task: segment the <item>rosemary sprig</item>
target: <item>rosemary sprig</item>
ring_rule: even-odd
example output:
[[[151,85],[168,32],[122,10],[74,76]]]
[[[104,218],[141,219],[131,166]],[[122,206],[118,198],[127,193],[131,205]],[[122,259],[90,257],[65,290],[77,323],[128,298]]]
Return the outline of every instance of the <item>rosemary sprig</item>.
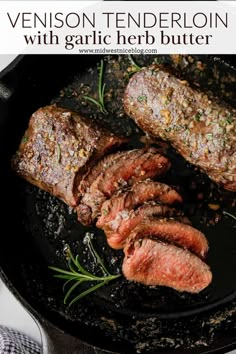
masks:
[[[95,291],[99,288],[106,285],[111,281],[116,279],[121,276],[120,274],[116,275],[112,275],[107,269],[104,265],[100,257],[94,248],[92,248],[98,264],[103,273],[103,276],[97,276],[87,271],[80,263],[77,255],[74,257],[69,247],[66,250],[66,254],[68,262],[68,270],[50,266],[49,268],[57,273],[53,277],[66,280],[63,287],[63,291],[65,292],[69,285],[72,283],[74,284],[68,288],[64,298],[64,304],[70,303],[68,305],[69,307],[77,301],[81,299],[91,293]],[[80,292],[72,299],[72,295],[77,288],[83,283],[90,284],[84,291],[84,289]]]
[[[229,216],[230,217],[235,220],[236,220],[236,216],[226,211],[221,212],[225,215]]]
[[[136,71],[136,72],[141,70],[142,69],[134,60],[132,56],[133,55],[128,55],[129,60]]]
[[[106,84],[103,82],[104,72],[104,65],[103,60],[101,60],[99,69],[98,86],[98,100],[89,96],[83,96],[83,98],[91,102],[97,106],[98,106],[101,112],[105,114],[107,114],[107,112],[105,106],[104,98],[105,88]]]
[[[131,64],[131,67],[128,68],[128,76],[130,76],[136,73],[137,72],[138,72],[142,69],[134,60],[132,56],[133,55],[128,55],[128,58]]]

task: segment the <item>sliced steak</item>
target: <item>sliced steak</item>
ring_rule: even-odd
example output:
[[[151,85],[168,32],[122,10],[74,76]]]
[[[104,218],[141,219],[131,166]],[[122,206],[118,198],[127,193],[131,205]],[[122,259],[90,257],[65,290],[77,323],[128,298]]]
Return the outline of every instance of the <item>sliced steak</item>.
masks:
[[[142,238],[133,242],[130,239],[124,250],[125,256],[122,269],[125,277],[129,280],[139,282],[148,285],[156,286],[158,285],[171,287],[179,291],[184,291],[192,293],[198,293],[208,286],[212,280],[212,274],[209,267],[199,258],[190,252],[177,246],[146,238]]]
[[[182,81],[177,78],[168,71],[158,66],[154,65],[140,71],[132,76],[126,89],[124,100],[124,104],[125,112],[147,133],[155,137],[159,137],[170,142],[183,157],[191,163],[201,168],[214,181],[218,183],[228,190],[236,191],[236,109],[215,99],[210,98],[205,94],[196,89],[191,88],[186,81]]]
[[[164,218],[154,218],[143,223],[139,225],[134,229],[130,235],[130,239],[137,239],[141,238],[146,237],[154,239],[158,239],[162,241],[172,243],[183,248],[188,250],[200,257],[204,259],[206,257],[208,250],[208,242],[204,234],[198,230],[191,226],[181,222],[172,219]]]
[[[77,187],[83,175],[91,164],[98,160],[106,153],[116,146],[119,146],[128,139],[119,138],[90,120],[85,118],[78,114],[67,109],[57,107],[53,105],[38,109],[30,119],[29,126],[21,142],[18,152],[13,158],[12,165],[16,172],[22,177],[33,184],[61,199],[70,206],[75,207],[78,201],[79,195]]]
[[[115,164],[119,164],[119,162],[123,162],[123,163],[127,160],[137,158],[143,154],[143,149],[137,149],[135,150],[131,150],[120,153],[113,154],[113,158],[114,159],[110,160],[109,155],[97,163],[98,164],[91,169],[89,180],[86,183],[86,179],[82,180],[81,191],[83,191],[83,196],[76,210],[77,210],[78,220],[83,224],[89,226],[93,224],[96,217],[95,215],[100,206],[106,198],[105,198],[104,194],[99,192],[98,186],[105,174],[107,170],[111,168]],[[92,199],[95,193],[97,196],[97,200]],[[102,167],[105,163],[105,168]]]
[[[87,225],[91,224],[100,213],[101,207],[105,200],[111,197],[114,193],[123,188],[133,184],[138,181],[153,177],[163,176],[167,172],[170,167],[170,161],[164,156],[159,154],[156,149],[152,148],[147,149],[140,149],[127,151],[126,154],[119,159],[102,173],[96,179],[89,188],[89,192],[85,193],[81,201],[81,205],[77,208],[78,218],[83,224]]]
[[[131,189],[123,193],[118,193],[118,195],[114,195],[108,200],[103,203],[101,210],[101,215],[96,223],[97,227],[102,228],[111,221],[116,218],[117,214],[124,210],[129,210],[134,209],[146,202],[151,200],[164,204],[171,205],[182,202],[182,198],[179,193],[172,188],[165,184],[148,179],[134,184]]]
[[[100,174],[101,174],[109,167],[117,161],[122,157],[126,155],[128,153],[125,151],[120,151],[122,152],[117,152],[106,156],[99,161],[98,161],[96,165],[91,167],[83,177],[79,185],[79,191],[82,196],[85,192],[89,192],[89,189],[91,185],[96,179]]]
[[[127,238],[135,227],[143,221],[152,217],[181,217],[181,221],[183,220],[183,212],[167,206],[163,205],[156,204],[155,202],[149,202],[135,210],[130,211],[125,209],[117,213],[113,220],[102,226],[106,235],[108,244],[115,249],[120,249],[124,247]],[[187,218],[184,219],[187,223]]]

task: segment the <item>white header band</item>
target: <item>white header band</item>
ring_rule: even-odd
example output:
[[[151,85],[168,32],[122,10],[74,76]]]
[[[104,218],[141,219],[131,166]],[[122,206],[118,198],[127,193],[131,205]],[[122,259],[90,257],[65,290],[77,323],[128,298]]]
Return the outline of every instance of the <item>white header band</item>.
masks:
[[[191,2],[179,1],[144,1],[140,2],[124,1],[46,1],[0,1],[0,54],[17,54],[21,53],[48,54],[127,54],[131,53],[162,54],[236,54],[236,43],[235,39],[236,27],[236,5],[234,1],[213,2],[209,1],[195,1]]]

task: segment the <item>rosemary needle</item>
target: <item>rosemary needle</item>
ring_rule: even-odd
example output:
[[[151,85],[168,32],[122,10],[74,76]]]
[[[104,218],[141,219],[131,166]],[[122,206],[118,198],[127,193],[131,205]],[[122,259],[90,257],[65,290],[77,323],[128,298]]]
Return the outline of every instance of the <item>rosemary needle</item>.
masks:
[[[104,82],[103,84],[104,69],[104,65],[103,60],[101,60],[99,69],[98,86],[98,100],[89,96],[83,96],[84,98],[85,99],[89,101],[99,107],[100,111],[105,114],[107,113],[105,106],[104,97],[105,92],[105,88],[106,84]]]
[[[128,55],[128,57],[132,65],[135,67],[136,71],[140,71],[141,69],[141,68],[134,60],[132,56],[133,55]]]
[[[225,215],[229,216],[230,217],[235,220],[236,220],[236,216],[228,212],[225,211],[221,212]]]
[[[93,274],[89,272],[80,264],[78,256],[74,257],[69,247],[66,250],[66,254],[68,261],[68,270],[50,266],[49,268],[57,273],[53,276],[66,281],[63,287],[63,291],[65,292],[69,285],[72,284],[67,291],[64,298],[64,304],[70,303],[68,305],[70,306],[79,300],[86,296],[95,291],[99,288],[106,285],[111,281],[116,279],[121,276],[120,274],[116,275],[112,275],[107,269],[104,265],[100,257],[93,247],[93,253],[96,257],[99,266],[103,273],[103,276],[98,276]],[[84,288],[74,297],[71,295],[84,283],[89,284],[89,285],[84,291]]]
[[[131,71],[130,70],[129,75],[132,75],[137,72],[141,70],[142,69],[134,60],[132,56],[133,55],[128,55],[129,60],[132,66]]]

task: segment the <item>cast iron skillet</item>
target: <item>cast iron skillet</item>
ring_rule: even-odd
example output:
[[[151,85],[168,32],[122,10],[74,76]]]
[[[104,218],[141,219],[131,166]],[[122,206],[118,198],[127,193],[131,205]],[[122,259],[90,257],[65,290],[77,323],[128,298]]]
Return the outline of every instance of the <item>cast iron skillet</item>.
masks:
[[[86,231],[94,234],[94,245],[112,272],[116,273],[121,269],[122,253],[111,250],[106,244],[103,233],[95,229],[86,229],[77,222],[75,214],[62,202],[21,180],[11,170],[10,161],[27,126],[30,115],[38,108],[53,101],[59,105],[72,108],[104,122],[113,130],[132,135],[131,146],[140,146],[140,130],[123,115],[121,97],[127,78],[123,73],[127,65],[127,58],[105,57],[107,89],[110,93],[107,97],[107,106],[111,114],[105,117],[84,101],[82,96],[90,90],[96,90],[97,66],[100,58],[95,56],[31,56],[19,57],[2,74],[0,81],[0,131],[2,191],[2,229],[0,255],[1,277],[8,287],[34,317],[41,330],[44,348],[44,353],[162,353],[198,353],[225,352],[236,347],[236,283],[235,278],[236,260],[235,223],[233,219],[220,216],[222,220],[214,226],[208,225],[216,215],[207,208],[207,201],[219,202],[226,211],[231,204],[235,194],[221,191],[204,176],[190,167],[170,149],[168,153],[173,161],[173,171],[166,177],[169,183],[180,185],[185,195],[186,212],[190,214],[193,224],[207,234],[211,247],[208,260],[214,274],[214,281],[208,288],[198,295],[181,294],[166,288],[152,289],[126,282],[123,278],[86,298],[69,309],[63,305],[62,283],[54,279],[48,265],[65,266],[63,248],[68,242],[74,252],[78,253],[89,271],[97,267],[83,242]],[[193,81],[198,81],[214,90],[235,105],[235,82],[231,79],[236,77],[234,68],[229,66],[221,59],[202,57],[203,62],[210,63],[207,76],[211,80],[206,84],[206,79],[202,74],[195,78],[195,72],[188,72]],[[225,79],[220,79],[216,72],[218,67],[224,71]],[[137,59],[141,65],[154,59],[141,57]],[[202,190],[207,199],[200,203],[197,196]],[[234,57],[225,57],[226,62],[234,63]],[[177,69],[181,73],[185,64],[181,63]],[[195,207],[203,204],[200,209]],[[168,57],[161,59],[169,61]]]

